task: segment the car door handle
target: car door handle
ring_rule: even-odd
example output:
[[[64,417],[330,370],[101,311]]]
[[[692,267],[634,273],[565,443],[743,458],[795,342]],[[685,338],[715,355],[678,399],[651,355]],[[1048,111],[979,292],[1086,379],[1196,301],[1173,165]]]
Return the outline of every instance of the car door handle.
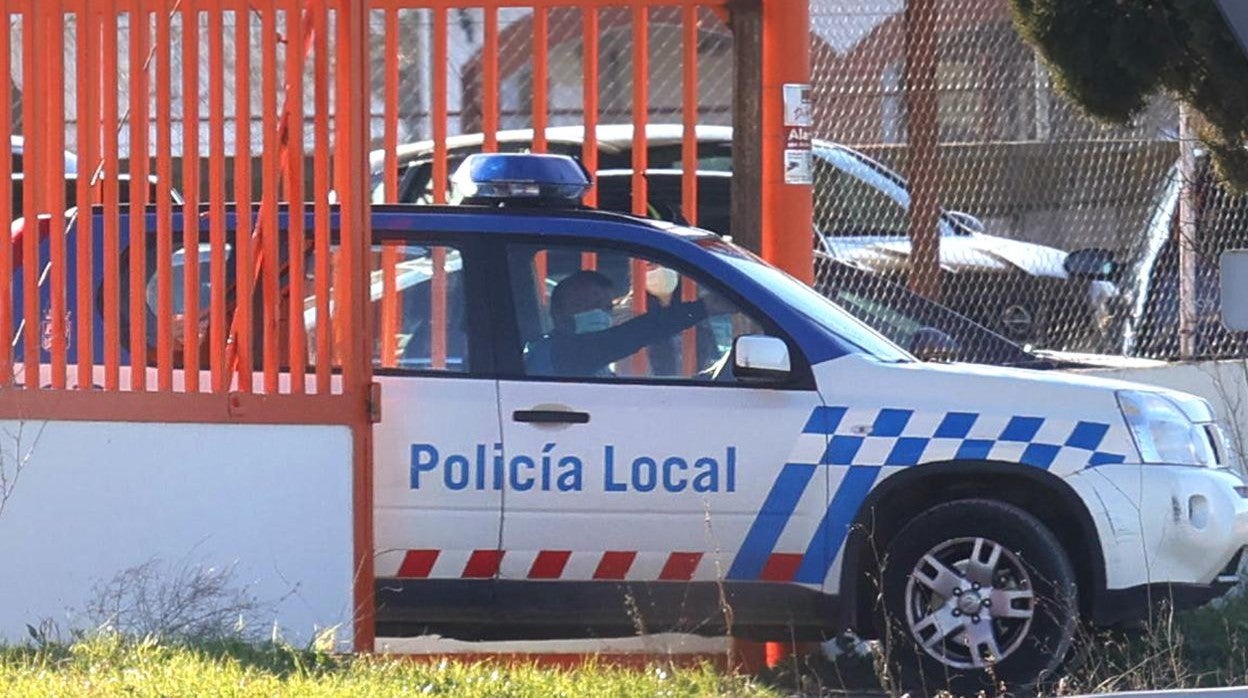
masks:
[[[538,410],[518,410],[513,412],[513,418],[515,422],[539,424],[584,424],[590,421],[590,413],[567,410]]]

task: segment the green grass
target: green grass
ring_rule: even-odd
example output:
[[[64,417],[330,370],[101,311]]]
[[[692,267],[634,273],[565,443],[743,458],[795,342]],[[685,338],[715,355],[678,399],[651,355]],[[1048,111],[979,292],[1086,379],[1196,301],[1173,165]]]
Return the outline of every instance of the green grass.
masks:
[[[723,674],[709,667],[680,669],[657,664],[645,670],[616,668],[591,664],[573,669],[538,668],[530,665],[486,662],[417,661],[389,658],[353,658],[272,645],[258,646],[236,643],[217,643],[193,647],[101,637],[71,645],[0,649],[0,694],[37,697],[182,696],[427,696],[543,698],[557,696],[649,697],[708,696],[772,697],[783,695],[747,677]]]
[[[637,697],[726,696],[748,698],[827,695],[835,691],[881,691],[871,657],[843,656],[835,662],[820,658],[792,661],[756,677],[722,672],[712,667],[676,668],[658,662],[645,670],[590,663],[568,670],[507,661],[465,662],[346,656],[282,645],[235,642],[182,643],[126,640],[114,634],[68,644],[0,648],[0,696],[127,696],[427,696],[543,698],[552,696]],[[1248,594],[1241,594],[1195,611],[1157,615],[1146,627],[1129,632],[1105,631],[1083,637],[1082,648],[1054,692],[1063,695],[1112,691],[1236,685],[1248,684]]]

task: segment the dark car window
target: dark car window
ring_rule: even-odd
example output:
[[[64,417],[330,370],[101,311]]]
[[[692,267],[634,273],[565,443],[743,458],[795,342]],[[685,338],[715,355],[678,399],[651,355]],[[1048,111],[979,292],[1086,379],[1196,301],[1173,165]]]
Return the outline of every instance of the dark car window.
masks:
[[[839,236],[906,236],[908,227],[908,215],[905,208],[878,188],[859,178],[835,167],[820,159],[816,159],[814,170],[814,190],[819,193],[814,199],[814,223],[816,230],[828,235]]]
[[[731,191],[731,178],[727,176],[704,175],[697,178],[697,226],[724,236],[730,233]],[[683,176],[679,172],[672,171],[646,174],[648,208],[647,213],[649,217],[686,224],[688,223],[683,212]],[[604,173],[598,177],[598,209],[628,213],[632,211],[633,179],[631,172]]]
[[[866,272],[826,259],[817,261],[817,278],[816,289],[853,315],[903,348],[917,350],[916,344],[925,339],[925,334],[935,330],[948,336],[958,345],[950,359],[959,361],[999,365],[1027,365],[1036,363],[1039,359],[1007,339],[944,306],[926,299],[903,287]]]

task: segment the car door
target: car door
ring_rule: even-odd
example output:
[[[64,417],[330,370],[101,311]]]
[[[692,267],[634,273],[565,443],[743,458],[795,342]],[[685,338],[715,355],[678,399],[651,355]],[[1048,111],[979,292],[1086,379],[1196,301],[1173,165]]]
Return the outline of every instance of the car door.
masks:
[[[484,315],[482,257],[476,246],[461,238],[389,233],[377,222],[379,242],[372,251],[371,294],[375,334],[373,361],[376,379],[381,384],[381,420],[374,429],[376,577],[461,579],[477,577],[481,561],[494,558],[499,543],[502,493],[486,476],[502,442],[497,409],[497,383],[493,376],[490,328]]]
[[[708,582],[726,580],[822,583],[826,570],[814,533],[826,508],[826,475],[816,473],[827,439],[813,424],[821,403],[811,381],[777,385],[744,382],[732,377],[727,358],[736,336],[778,333],[755,308],[677,261],[634,249],[535,241],[510,243],[506,247],[509,301],[505,309],[514,338],[512,351],[500,354],[500,404],[505,446],[500,474],[506,482],[500,577],[505,580],[585,582]],[[586,303],[614,315],[605,322],[622,331],[624,346],[645,345],[636,351],[607,353],[596,344],[577,348],[554,341],[560,333],[605,321],[582,314]]]

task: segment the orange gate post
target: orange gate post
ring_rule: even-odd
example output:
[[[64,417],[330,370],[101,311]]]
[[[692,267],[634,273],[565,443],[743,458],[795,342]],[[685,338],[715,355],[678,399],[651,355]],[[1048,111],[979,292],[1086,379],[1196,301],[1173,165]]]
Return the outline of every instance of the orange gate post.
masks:
[[[809,159],[809,125],[790,125],[793,121],[786,119],[785,85],[809,86],[810,77],[809,34],[809,8],[807,0],[763,0],[762,131],[762,206],[761,247],[764,258],[803,281],[809,282],[813,279],[812,205],[809,171],[805,183],[794,183],[797,179],[789,169],[804,146]]]

